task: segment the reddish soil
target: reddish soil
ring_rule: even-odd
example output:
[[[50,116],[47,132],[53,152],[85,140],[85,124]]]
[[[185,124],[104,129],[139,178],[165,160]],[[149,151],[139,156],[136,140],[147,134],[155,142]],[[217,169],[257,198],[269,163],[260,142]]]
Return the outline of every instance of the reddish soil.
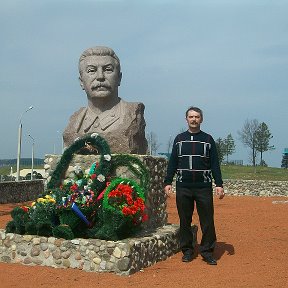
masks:
[[[75,269],[58,269],[47,267],[0,263],[0,284],[1,288],[12,287],[65,287],[83,287],[87,288],[92,287],[114,288],[129,287],[163,287],[167,288],[190,287],[288,287],[288,205],[287,198],[273,197],[269,198],[255,197],[240,197],[226,196],[223,200],[215,199],[215,220],[218,240],[215,255],[218,262],[218,266],[210,266],[203,262],[199,254],[191,263],[182,263],[180,253],[130,276],[121,276],[111,273],[101,273],[87,272]],[[175,205],[175,195],[173,194],[168,200],[169,223],[179,223]],[[10,217],[9,212],[15,205],[0,205],[0,228],[4,228]],[[197,214],[192,221],[199,226]],[[198,232],[198,243],[202,233]]]

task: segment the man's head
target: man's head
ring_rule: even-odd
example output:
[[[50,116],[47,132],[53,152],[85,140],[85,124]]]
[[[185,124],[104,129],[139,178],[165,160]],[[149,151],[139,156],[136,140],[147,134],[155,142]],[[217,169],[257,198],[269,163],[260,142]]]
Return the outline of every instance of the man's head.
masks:
[[[186,119],[189,129],[189,131],[194,133],[200,131],[200,126],[203,121],[203,113],[201,109],[197,107],[192,107],[189,107],[186,112]]]
[[[79,71],[80,77],[79,77],[81,88],[87,92],[88,99],[92,100],[95,98],[110,98],[118,98],[118,86],[120,86],[122,76],[119,58],[112,49],[107,47],[98,46],[96,47],[90,48],[84,51],[80,57],[79,62]]]

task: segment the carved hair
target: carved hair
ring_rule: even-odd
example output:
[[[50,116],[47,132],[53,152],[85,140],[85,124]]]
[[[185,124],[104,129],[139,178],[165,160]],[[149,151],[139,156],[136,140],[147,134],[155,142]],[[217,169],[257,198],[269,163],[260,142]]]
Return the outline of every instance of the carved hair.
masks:
[[[186,112],[186,119],[188,115],[189,110],[190,111],[194,111],[200,114],[202,121],[203,119],[203,113],[201,109],[197,107],[192,106],[188,108]]]
[[[100,56],[110,56],[116,60],[116,67],[120,74],[121,70],[120,61],[118,57],[114,51],[111,48],[103,46],[97,46],[95,47],[89,48],[84,51],[81,55],[79,59],[78,70],[79,68],[79,73],[81,73],[81,61],[82,61],[88,56],[95,56],[93,55]]]

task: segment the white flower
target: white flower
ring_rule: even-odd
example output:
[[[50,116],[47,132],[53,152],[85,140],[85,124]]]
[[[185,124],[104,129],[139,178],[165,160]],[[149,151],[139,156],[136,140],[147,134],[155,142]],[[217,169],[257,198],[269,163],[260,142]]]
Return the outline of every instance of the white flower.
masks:
[[[104,158],[106,161],[110,161],[111,159],[111,155],[107,154],[106,155],[105,153]]]
[[[82,170],[81,166],[77,165],[73,167],[76,174],[80,174],[82,171]]]
[[[96,138],[98,138],[96,137],[100,134],[96,133],[92,133],[91,136],[91,137]]]
[[[97,180],[100,182],[104,182],[105,180],[105,176],[101,174],[100,173],[97,177]]]

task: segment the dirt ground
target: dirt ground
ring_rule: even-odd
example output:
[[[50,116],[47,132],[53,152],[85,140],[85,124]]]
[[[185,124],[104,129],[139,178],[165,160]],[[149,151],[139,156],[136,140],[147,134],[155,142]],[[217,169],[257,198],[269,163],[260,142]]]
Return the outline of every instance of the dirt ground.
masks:
[[[180,253],[130,276],[121,276],[111,273],[103,273],[87,272],[75,269],[58,269],[47,267],[0,263],[0,287],[4,288],[9,287],[50,287],[79,287],[125,288],[130,287],[163,287],[167,288],[188,287],[262,287],[288,287],[288,198],[281,197],[239,197],[227,196],[222,200],[214,198],[215,210],[215,220],[218,240],[215,252],[215,257],[218,261],[218,266],[208,266],[198,254],[191,263],[182,263]],[[175,196],[173,193],[168,200],[169,223],[179,223],[175,204]],[[15,205],[0,205],[0,228],[4,228],[10,217],[9,212]],[[195,215],[192,223],[199,225],[197,214]],[[198,244],[201,238],[201,232],[198,232]]]

